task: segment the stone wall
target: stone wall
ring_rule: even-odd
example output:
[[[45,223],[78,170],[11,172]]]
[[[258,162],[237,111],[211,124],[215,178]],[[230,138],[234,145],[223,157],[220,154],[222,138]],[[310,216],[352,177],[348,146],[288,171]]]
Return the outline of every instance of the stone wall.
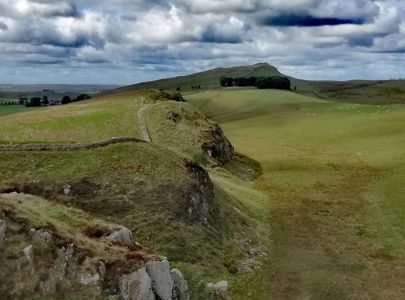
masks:
[[[130,137],[114,137],[105,140],[91,143],[86,143],[64,144],[28,144],[6,145],[0,145],[0,152],[31,152],[38,151],[42,152],[49,151],[49,152],[56,151],[77,151],[86,150],[103,147],[113,144],[132,143],[144,143],[146,142],[138,138]]]

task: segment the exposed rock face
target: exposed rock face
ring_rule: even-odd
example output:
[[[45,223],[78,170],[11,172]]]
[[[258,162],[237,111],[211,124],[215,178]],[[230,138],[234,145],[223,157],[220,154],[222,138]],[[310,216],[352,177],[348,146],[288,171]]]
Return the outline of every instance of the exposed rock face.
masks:
[[[5,220],[0,220],[0,247],[2,247],[4,245],[6,236],[7,225]]]
[[[231,300],[231,298],[228,294],[228,282],[226,281],[221,281],[217,283],[209,283],[207,286],[208,288],[213,290],[218,300]]]
[[[91,261],[89,257],[86,257],[86,258],[82,264],[79,271],[77,272],[77,276],[80,283],[86,285],[92,285],[97,286],[105,275],[101,276],[98,271],[96,267]]]
[[[35,230],[34,228],[30,230],[30,232],[32,235],[32,239],[34,243],[39,244],[45,244],[49,245],[52,244],[52,234],[48,231],[44,229]]]
[[[53,265],[49,271],[49,276],[47,280],[41,284],[41,289],[44,294],[51,294],[56,292],[56,286],[58,282],[64,279],[66,271],[67,266],[69,262],[72,258],[74,251],[73,245],[71,245],[67,248],[64,247],[58,250],[58,254],[53,264]]]
[[[197,221],[206,224],[210,215],[210,211],[214,201],[214,187],[212,182],[207,171],[200,166],[192,162],[186,162],[186,166],[188,170],[195,182],[190,188],[189,200],[185,209],[188,215],[188,219],[194,222]]]
[[[206,131],[206,135],[209,140],[201,146],[204,152],[208,154],[211,157],[217,160],[220,164],[224,165],[232,159],[234,155],[234,148],[230,142],[225,136],[221,128],[217,124],[212,126]]]
[[[156,255],[144,256],[134,259],[122,254],[133,254],[133,247],[126,248],[123,242],[132,242],[132,233],[125,227],[111,224],[109,228],[119,228],[114,233],[117,240],[123,244],[112,247],[103,233],[90,244],[119,249],[119,256],[112,256],[100,257],[92,252],[90,248],[83,248],[83,244],[73,245],[71,237],[60,236],[60,231],[53,231],[54,226],[49,226],[49,229],[37,229],[31,228],[32,224],[27,224],[11,214],[6,216],[1,215],[0,226],[4,237],[7,228],[7,242],[4,246],[11,254],[17,244],[20,249],[25,248],[18,255],[7,257],[11,264],[1,265],[2,272],[1,276],[0,291],[5,294],[6,299],[19,299],[32,294],[34,298],[51,298],[69,295],[72,291],[80,293],[72,296],[91,295],[88,299],[116,299],[121,298],[127,300],[189,300],[188,285],[181,272],[176,269],[170,271],[168,260],[160,262],[150,261],[143,267],[132,273],[123,275],[141,266],[150,259],[156,259]],[[10,274],[12,279],[7,281]],[[92,238],[86,235],[82,237]]]
[[[131,230],[125,227],[122,227],[121,229],[114,231],[107,237],[110,240],[114,242],[118,242],[124,244],[122,245],[131,246],[134,244]]]
[[[145,268],[142,268],[130,274],[122,276],[119,285],[121,296],[123,300],[155,300],[155,296],[152,289],[152,281],[147,273]]]
[[[152,287],[158,299],[165,300],[172,300],[174,287],[174,281],[171,275],[168,260],[160,262],[148,262],[146,265],[146,270],[148,274],[152,280]]]
[[[189,293],[187,281],[184,279],[183,275],[179,269],[175,268],[176,269],[171,270],[171,274],[174,281],[174,288],[175,294],[172,298],[179,300],[189,300]]]
[[[172,111],[169,111],[166,115],[166,119],[176,124],[181,121],[182,118],[180,114],[176,112]]]
[[[32,245],[31,245],[27,246],[27,247],[23,249],[23,252],[29,264],[32,266],[34,262],[33,249]]]

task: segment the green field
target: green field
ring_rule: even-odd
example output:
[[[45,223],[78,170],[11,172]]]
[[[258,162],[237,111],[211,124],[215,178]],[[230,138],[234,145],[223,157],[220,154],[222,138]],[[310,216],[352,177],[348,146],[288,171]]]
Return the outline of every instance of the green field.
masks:
[[[33,108],[26,108],[25,106],[15,105],[11,105],[9,106],[0,106],[0,116],[4,116],[12,114],[19,112],[29,111],[30,110],[35,109]]]
[[[249,299],[401,299],[405,293],[403,282],[405,275],[405,201],[403,197],[405,190],[405,107],[400,105],[381,106],[328,102],[283,91],[233,90],[220,90],[191,95],[186,98],[211,118],[218,121],[238,151],[260,162],[264,173],[255,183],[255,189],[264,192],[267,196],[270,217],[272,245],[269,262],[248,282],[233,291],[238,299],[243,299],[244,287],[253,285],[255,291]]]
[[[29,218],[35,220],[35,215],[47,217],[44,210],[54,206],[64,212],[72,208],[70,218],[60,219],[60,229],[70,228],[70,219],[83,212],[98,222],[113,222],[128,226],[142,245],[169,259],[173,265],[180,268],[189,282],[192,299],[209,300],[205,286],[207,282],[229,280],[232,299],[402,299],[405,292],[402,281],[405,276],[405,203],[402,196],[405,192],[405,107],[401,105],[370,105],[324,100],[286,91],[237,88],[209,90],[185,96],[189,103],[170,101],[158,90],[140,90],[127,88],[104,94],[88,100],[67,105],[42,108],[36,111],[10,111],[0,117],[0,143],[8,144],[31,143],[65,143],[92,142],[119,136],[142,137],[141,118],[145,121],[152,143],[124,144],[78,152],[4,152],[0,158],[0,191],[20,191],[46,199],[46,206],[16,203],[14,210],[24,215],[29,208]],[[191,218],[187,209],[202,184],[186,165],[191,161],[201,164],[208,172],[214,186],[207,223]],[[213,138],[208,133],[214,121],[218,121],[237,151],[236,159],[224,166],[202,152],[201,144]],[[252,257],[246,243],[259,248],[264,254]],[[74,193],[69,196],[63,195],[63,188],[67,183]],[[180,114],[175,123],[167,117],[172,113]],[[2,205],[12,206],[12,198],[3,200]],[[240,271],[245,264],[254,271]],[[248,72],[235,67],[234,72]],[[255,72],[264,68],[256,65]]]

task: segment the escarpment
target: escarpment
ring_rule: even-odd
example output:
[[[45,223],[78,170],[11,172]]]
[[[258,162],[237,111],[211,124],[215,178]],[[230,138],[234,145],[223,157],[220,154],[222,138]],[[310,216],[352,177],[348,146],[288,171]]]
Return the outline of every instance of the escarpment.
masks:
[[[67,298],[86,299],[118,299],[139,300],[154,299],[177,300],[189,300],[188,284],[179,269],[170,269],[169,263],[166,259],[162,260],[156,255],[141,246],[132,239],[132,232],[125,227],[88,217],[84,212],[51,203],[43,199],[20,193],[0,194],[0,291],[3,299],[24,299],[28,297],[37,299],[58,297],[63,299]],[[64,215],[63,219],[48,214],[54,210]],[[40,217],[32,213],[32,205],[36,205],[36,212]]]

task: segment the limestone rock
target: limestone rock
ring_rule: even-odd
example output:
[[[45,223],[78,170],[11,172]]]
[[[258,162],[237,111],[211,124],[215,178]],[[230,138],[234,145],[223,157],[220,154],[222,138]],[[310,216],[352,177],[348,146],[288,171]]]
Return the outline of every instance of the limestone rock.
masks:
[[[218,300],[231,300],[231,298],[228,294],[228,282],[226,281],[221,281],[217,283],[211,283],[207,284],[208,289],[212,289],[217,297]]]
[[[203,151],[223,165],[232,160],[234,155],[234,148],[230,142],[226,137],[219,125],[215,124],[208,129],[205,134],[208,141],[201,145]]]
[[[63,188],[63,192],[65,196],[71,196],[71,186],[69,185],[64,185]]]
[[[181,115],[178,113],[173,111],[169,111],[166,115],[166,119],[176,124],[177,123],[182,119]]]
[[[73,257],[74,249],[73,245],[71,245],[67,248],[64,247],[58,250],[57,258],[55,260],[52,267],[49,271],[48,279],[40,285],[41,289],[44,294],[50,294],[55,293],[56,289],[56,284],[61,281],[65,278],[66,269],[68,264]]]
[[[171,274],[174,281],[174,286],[177,300],[189,300],[189,293],[187,281],[184,279],[183,275],[179,269],[175,268],[176,269],[171,270]]]
[[[32,245],[31,245],[27,246],[27,247],[23,249],[23,252],[30,265],[33,265],[34,262],[33,249]]]
[[[44,229],[34,230],[36,229],[31,229],[30,232],[32,235],[32,239],[34,243],[42,245],[48,245],[52,244],[53,239],[52,238],[52,234],[46,230]]]
[[[100,275],[101,279],[101,281],[103,281],[106,274],[106,267],[104,262],[100,260],[99,263],[98,271]]]
[[[93,285],[97,286],[100,282],[101,280],[101,276],[97,270],[97,266],[93,263],[89,257],[86,257],[79,270],[77,272],[76,271],[79,282],[83,284],[84,285]]]
[[[100,275],[97,273],[93,274],[89,274],[85,275],[80,278],[80,283],[82,283],[84,285],[98,285],[98,284],[100,280]]]
[[[122,276],[119,283],[120,293],[123,300],[155,300],[155,296],[152,289],[152,281],[147,273],[145,268],[142,268],[130,274]]]
[[[169,266],[169,262],[167,260],[160,262],[148,262],[146,265],[146,270],[152,281],[152,286],[155,293],[158,298],[162,300],[172,300],[172,298],[174,287],[174,281],[171,275]]]
[[[0,247],[4,245],[6,236],[7,225],[5,220],[0,220]]]
[[[124,227],[123,227],[118,230],[112,232],[107,238],[112,241],[121,243],[127,246],[131,246],[134,244],[133,240],[132,233],[128,228]]]

